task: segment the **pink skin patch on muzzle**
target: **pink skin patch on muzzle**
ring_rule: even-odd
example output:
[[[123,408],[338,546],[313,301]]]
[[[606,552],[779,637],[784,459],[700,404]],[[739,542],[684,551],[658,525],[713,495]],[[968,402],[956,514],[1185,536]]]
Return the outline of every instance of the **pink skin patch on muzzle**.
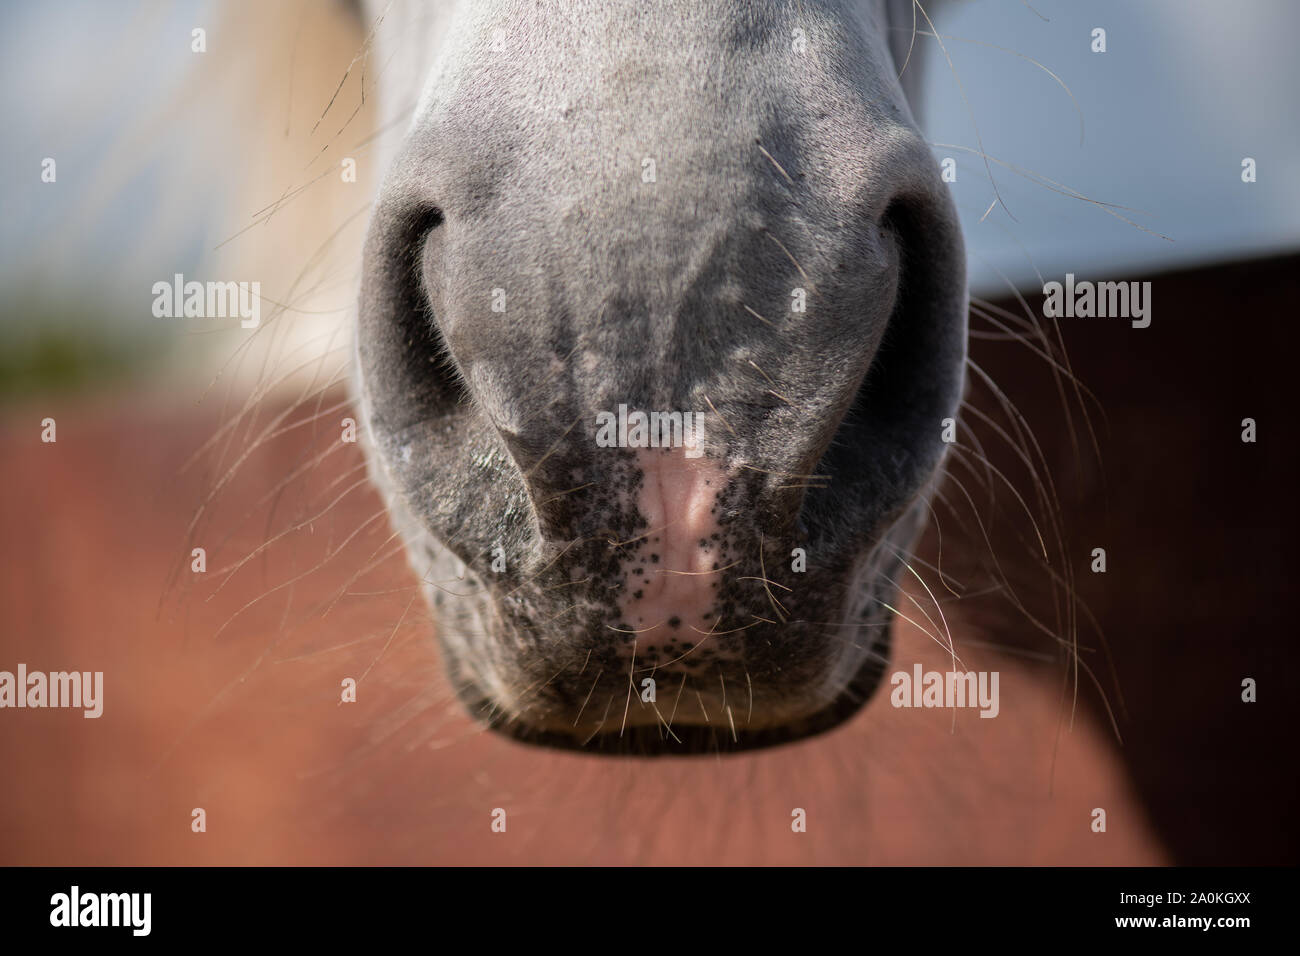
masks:
[[[639,649],[651,650],[685,642],[698,643],[715,625],[715,605],[722,575],[723,551],[716,510],[718,496],[729,480],[729,474],[715,462],[703,457],[688,457],[684,448],[637,450],[637,463],[644,477],[638,495],[638,508],[647,523],[643,544],[625,563],[625,587],[618,600],[626,623],[632,629]]]

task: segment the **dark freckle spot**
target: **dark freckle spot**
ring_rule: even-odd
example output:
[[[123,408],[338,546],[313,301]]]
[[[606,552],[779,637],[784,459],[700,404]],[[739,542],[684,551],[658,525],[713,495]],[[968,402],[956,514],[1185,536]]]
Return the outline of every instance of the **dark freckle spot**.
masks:
[[[699,542],[699,546],[701,549],[705,549],[708,547],[708,543],[707,539],[701,538]]]
[[[713,533],[711,536],[711,540],[718,541],[720,540],[720,533]]]
[[[635,567],[633,570],[633,574],[641,575],[644,573],[643,569],[639,567]]]
[[[652,553],[650,556],[650,561],[653,563],[659,563],[659,555],[656,553]]]
[[[681,621],[677,616],[672,616],[668,621],[669,626],[675,629],[680,627]]]
[[[713,570],[719,570],[720,566],[718,562],[714,562],[712,569]]]
[[[637,590],[633,595],[635,599],[639,600],[642,598],[643,594],[642,590]]]

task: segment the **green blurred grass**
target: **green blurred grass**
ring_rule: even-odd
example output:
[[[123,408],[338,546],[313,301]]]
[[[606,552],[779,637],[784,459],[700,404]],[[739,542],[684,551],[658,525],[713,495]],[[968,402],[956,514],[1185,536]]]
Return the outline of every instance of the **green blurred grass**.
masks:
[[[40,396],[88,392],[111,388],[144,376],[162,365],[174,345],[174,334],[157,324],[145,325],[121,311],[84,303],[69,303],[41,299],[0,298],[0,403],[8,404]]]

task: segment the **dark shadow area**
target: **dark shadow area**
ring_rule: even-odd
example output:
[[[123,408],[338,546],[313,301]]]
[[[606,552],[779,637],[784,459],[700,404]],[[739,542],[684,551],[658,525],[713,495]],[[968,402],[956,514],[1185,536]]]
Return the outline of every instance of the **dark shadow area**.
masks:
[[[1294,415],[1296,304],[1300,299],[1300,257],[1286,257],[1151,276],[1152,325],[1140,330],[1121,318],[1065,318],[1058,320],[1075,374],[1095,394],[1105,417],[1091,406],[1104,468],[1098,468],[1076,403],[1072,439],[1048,365],[1018,341],[974,338],[970,356],[1021,410],[1037,436],[1060,498],[1080,595],[1102,626],[1114,667],[1086,619],[1080,623],[1082,653],[1115,709],[1123,759],[1159,833],[1178,864],[1294,864],[1297,854],[1296,775],[1293,738],[1298,703],[1293,550],[1297,526]],[[1023,602],[1051,621],[1050,589],[1026,562],[1025,526],[994,520],[991,538]],[[984,600],[974,618],[994,641],[1042,651],[1046,643],[1006,601]],[[1032,502],[1032,485],[1010,444],[974,418],[970,421],[991,459]],[[976,378],[971,399],[979,410],[997,417],[997,402]],[[1079,693],[1106,720],[1102,700],[1083,673]],[[1006,516],[1019,507],[1002,484],[996,514]],[[1092,549],[1106,549],[1106,573],[1090,571]],[[1258,702],[1242,702],[1244,678],[1258,682]],[[1257,442],[1242,442],[1244,418],[1256,421]],[[1022,317],[1026,307],[1012,298],[997,304]],[[1041,318],[1042,295],[1024,297]],[[957,469],[954,473],[970,485],[973,473]],[[975,318],[974,330],[992,326]]]

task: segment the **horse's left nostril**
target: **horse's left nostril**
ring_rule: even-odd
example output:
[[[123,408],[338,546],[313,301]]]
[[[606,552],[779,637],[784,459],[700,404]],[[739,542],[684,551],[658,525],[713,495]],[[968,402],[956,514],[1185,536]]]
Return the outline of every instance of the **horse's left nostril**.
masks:
[[[964,384],[967,317],[964,247],[956,215],[948,196],[933,189],[893,200],[882,217],[882,226],[893,238],[899,251],[898,292],[870,365],[819,466],[827,481],[837,483],[833,505],[842,513],[890,515],[920,491],[944,454],[945,420],[955,418]],[[824,499],[831,493],[818,488],[810,496]],[[820,500],[811,506],[822,509],[827,502]]]

